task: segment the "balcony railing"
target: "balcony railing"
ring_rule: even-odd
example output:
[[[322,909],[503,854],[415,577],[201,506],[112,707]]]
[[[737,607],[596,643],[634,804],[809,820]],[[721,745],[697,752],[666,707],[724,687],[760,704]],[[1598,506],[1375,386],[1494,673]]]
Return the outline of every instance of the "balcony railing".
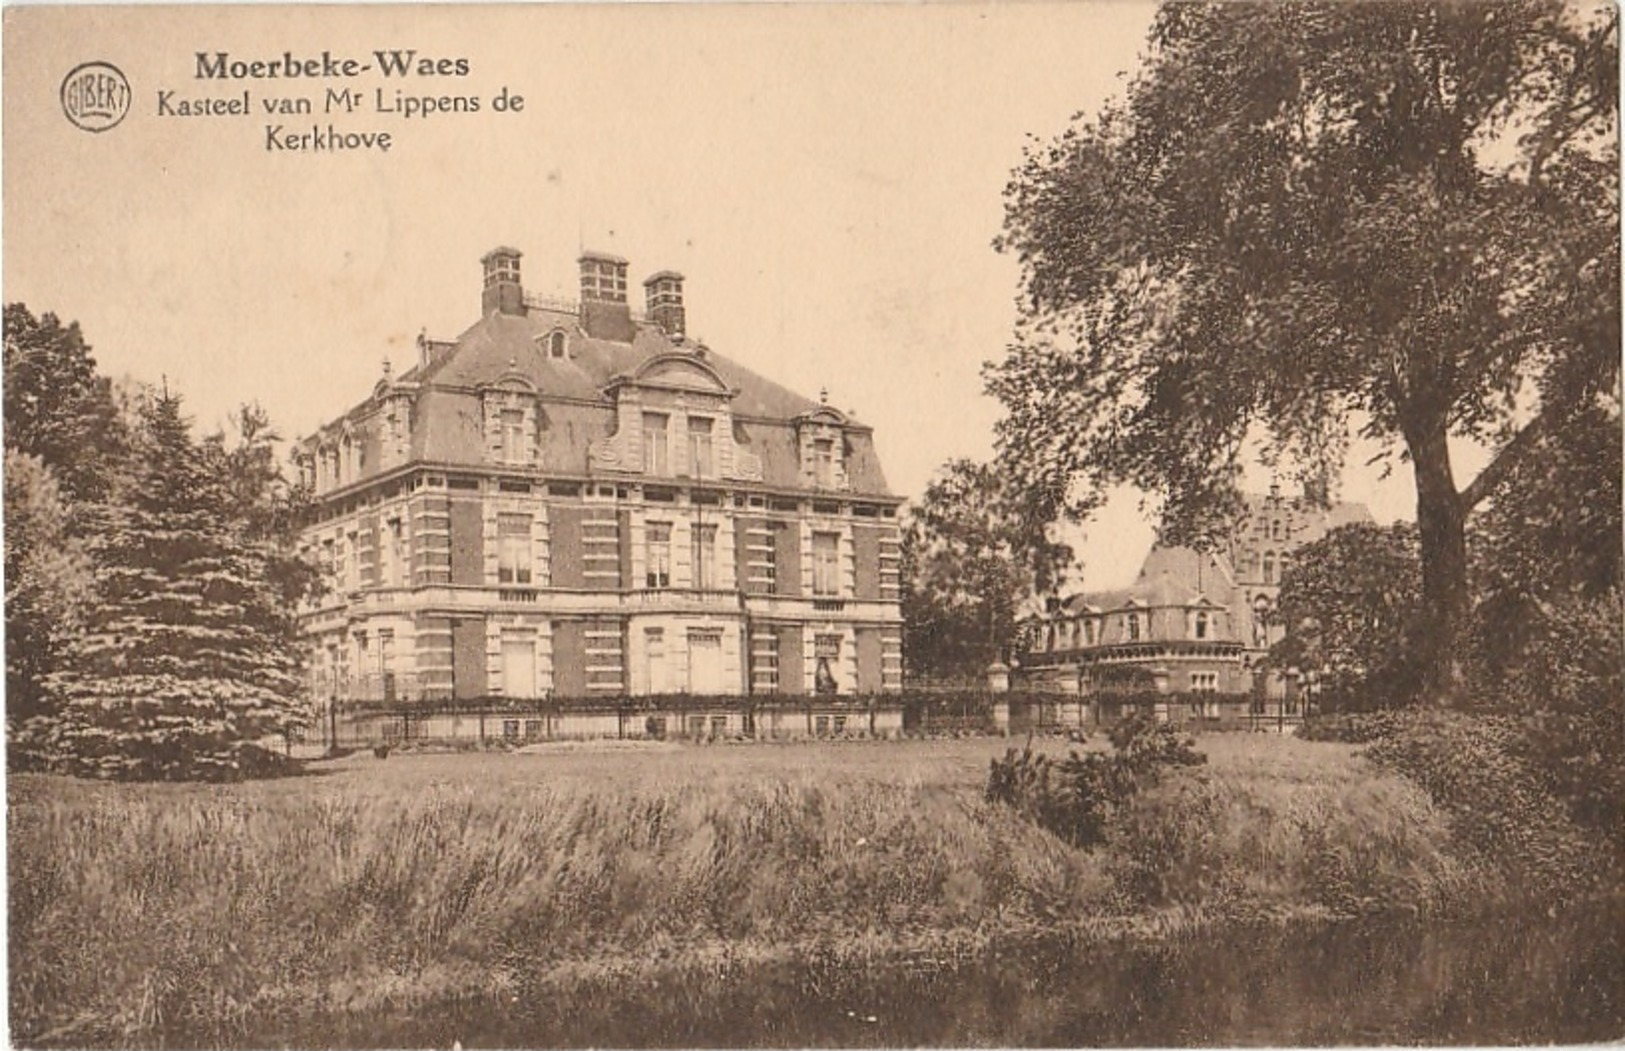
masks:
[[[740,592],[732,590],[683,588],[672,587],[668,588],[644,588],[631,591],[627,596],[629,604],[640,605],[696,605],[712,608],[738,608],[740,604]]]

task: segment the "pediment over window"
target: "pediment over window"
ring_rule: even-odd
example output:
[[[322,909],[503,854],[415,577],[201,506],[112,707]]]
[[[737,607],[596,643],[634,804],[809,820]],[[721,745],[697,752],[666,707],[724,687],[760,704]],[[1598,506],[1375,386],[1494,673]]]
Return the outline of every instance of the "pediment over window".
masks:
[[[680,353],[666,353],[651,357],[630,374],[623,374],[612,379],[606,388],[607,391],[628,385],[705,393],[730,398],[736,394],[710,364],[690,354]]]
[[[536,384],[518,369],[511,361],[509,368],[501,375],[492,381],[481,385],[479,389],[481,393],[492,392],[505,392],[530,395],[535,395],[539,392]]]
[[[847,422],[846,416],[838,410],[827,405],[821,405],[817,408],[801,413],[794,418],[797,425],[818,424],[837,427],[844,427]]]

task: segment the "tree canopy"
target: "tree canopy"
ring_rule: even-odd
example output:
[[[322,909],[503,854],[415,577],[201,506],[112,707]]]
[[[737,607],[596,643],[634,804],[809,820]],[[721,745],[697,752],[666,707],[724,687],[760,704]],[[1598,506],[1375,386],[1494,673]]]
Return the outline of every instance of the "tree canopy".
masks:
[[[117,391],[100,375],[77,326],[14,304],[6,306],[6,577],[8,740],[19,763],[96,776],[165,779],[240,776],[269,757],[251,743],[297,727],[304,717],[298,679],[300,650],[295,610],[315,584],[316,572],[296,551],[297,519],[306,494],[287,483],[275,455],[276,434],[260,408],[246,405],[233,420],[234,433],[195,439],[176,394],[142,388]]]
[[[1337,470],[1355,432],[1413,466],[1433,694],[1449,699],[1461,678],[1454,649],[1470,605],[1465,519],[1535,446],[1618,388],[1619,321],[1616,10],[1579,10],[1543,0],[1489,4],[1167,4],[1154,21],[1147,63],[1121,99],[1030,153],[1006,190],[1006,230],[996,244],[1023,267],[1023,316],[1007,356],[987,368],[988,388],[1008,409],[997,435],[1012,480],[1055,514],[1086,514],[1105,486],[1125,481],[1165,495],[1165,538],[1200,541],[1231,514],[1247,451],[1261,440],[1264,460],[1316,476]],[[1493,446],[1492,463],[1467,486],[1458,483],[1447,442],[1456,435]]]
[[[929,485],[922,499],[910,508],[902,538],[905,651],[911,675],[943,679],[980,679],[990,663],[1005,656],[1013,638],[1020,605],[1034,595],[1054,591],[1073,555],[1070,547],[1049,540],[1046,522],[1006,488],[996,467],[960,458],[946,463]]]
[[[1299,549],[1283,579],[1276,612],[1289,634],[1270,651],[1271,664],[1312,669],[1320,675],[1326,701],[1345,707],[1410,701],[1418,687],[1415,658],[1421,586],[1415,527],[1402,523],[1387,527],[1361,523],[1341,527]]]

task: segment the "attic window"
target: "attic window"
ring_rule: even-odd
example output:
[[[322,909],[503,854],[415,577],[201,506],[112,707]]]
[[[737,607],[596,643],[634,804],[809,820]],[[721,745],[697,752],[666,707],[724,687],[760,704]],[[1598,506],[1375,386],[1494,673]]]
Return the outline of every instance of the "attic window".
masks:
[[[547,338],[547,351],[550,358],[555,359],[562,359],[566,356],[565,335],[562,330],[554,330]]]

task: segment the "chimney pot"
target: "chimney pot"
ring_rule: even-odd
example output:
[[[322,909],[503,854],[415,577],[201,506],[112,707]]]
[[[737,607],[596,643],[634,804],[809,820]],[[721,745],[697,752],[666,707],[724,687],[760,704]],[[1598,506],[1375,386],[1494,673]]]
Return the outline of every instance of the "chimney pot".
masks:
[[[482,316],[498,313],[524,317],[523,292],[520,271],[520,252],[514,248],[499,246],[482,257],[484,280],[482,295]]]
[[[590,337],[629,344],[636,335],[626,297],[626,280],[628,261],[616,255],[586,250],[578,259],[580,273],[582,326]]]
[[[647,318],[674,341],[681,342],[686,332],[686,315],[683,290],[684,275],[673,271],[668,270],[655,273],[645,280]]]

